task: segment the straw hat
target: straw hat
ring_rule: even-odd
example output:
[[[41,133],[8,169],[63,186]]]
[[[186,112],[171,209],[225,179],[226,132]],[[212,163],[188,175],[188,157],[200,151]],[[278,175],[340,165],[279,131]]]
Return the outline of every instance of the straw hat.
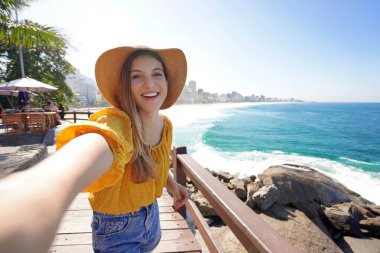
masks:
[[[165,64],[167,75],[166,77],[168,85],[168,90],[166,98],[160,109],[166,109],[173,105],[180,95],[185,84],[187,72],[187,62],[184,53],[179,49],[174,48],[166,49],[155,49],[139,47],[117,47],[109,50],[103,53],[98,59],[95,66],[95,73],[96,81],[100,91],[107,102],[112,106],[121,109],[120,102],[121,86],[121,72],[124,62],[131,53],[138,50],[149,50],[158,54],[162,59]]]

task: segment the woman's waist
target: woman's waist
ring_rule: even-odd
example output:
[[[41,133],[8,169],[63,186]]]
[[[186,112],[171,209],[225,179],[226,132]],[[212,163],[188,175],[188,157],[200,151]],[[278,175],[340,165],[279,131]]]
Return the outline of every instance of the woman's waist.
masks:
[[[132,217],[146,214],[147,213],[158,205],[156,199],[154,199],[154,201],[148,205],[139,207],[138,210],[134,211],[126,212],[122,212],[119,214],[113,214],[105,212],[93,210],[93,215],[96,217],[103,217],[105,218],[114,217],[116,216],[121,218],[124,217]]]
[[[160,197],[162,193],[162,189],[158,192],[156,191],[132,192],[121,194],[111,194],[110,192],[106,193],[98,192],[100,193],[90,193],[88,200],[93,210],[103,213],[114,214],[123,214],[138,211],[142,207],[148,206],[154,203],[155,199]]]

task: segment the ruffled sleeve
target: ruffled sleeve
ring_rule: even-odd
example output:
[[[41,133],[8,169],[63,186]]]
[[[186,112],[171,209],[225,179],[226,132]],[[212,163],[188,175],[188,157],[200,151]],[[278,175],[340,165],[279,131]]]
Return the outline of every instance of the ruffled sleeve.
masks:
[[[93,114],[87,122],[75,124],[71,125],[63,130],[57,137],[56,142],[57,150],[58,150],[71,140],[81,135],[88,133],[97,133],[103,136],[106,140],[112,151],[114,156],[114,160],[110,168],[99,178],[90,185],[85,188],[82,192],[96,192],[113,185],[121,179],[123,175],[125,166],[131,159],[133,152],[132,129],[129,117],[122,111],[112,108],[107,108]]]

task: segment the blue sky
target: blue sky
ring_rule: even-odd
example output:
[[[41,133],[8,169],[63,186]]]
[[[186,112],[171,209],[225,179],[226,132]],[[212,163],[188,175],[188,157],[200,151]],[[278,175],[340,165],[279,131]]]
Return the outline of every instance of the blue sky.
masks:
[[[93,78],[95,61],[102,52],[110,48],[125,45],[143,45],[155,48],[179,47],[185,52],[188,62],[188,80],[195,80],[198,87],[211,92],[225,93],[235,91],[248,95],[254,94],[285,98],[293,97],[311,101],[337,101],[380,102],[380,1],[328,0],[305,1],[301,0],[254,1],[200,0],[176,1],[172,0],[138,1],[114,0],[103,1],[93,0],[38,0],[21,13],[21,18],[27,18],[42,24],[58,27],[69,36],[72,46],[69,51],[68,60],[84,74]]]

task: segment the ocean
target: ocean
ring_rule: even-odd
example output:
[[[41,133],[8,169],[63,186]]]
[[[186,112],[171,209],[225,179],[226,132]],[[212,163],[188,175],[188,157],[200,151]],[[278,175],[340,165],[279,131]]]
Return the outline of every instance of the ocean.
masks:
[[[243,103],[239,104],[183,105],[177,105],[161,112],[169,117],[174,125],[173,140],[174,145],[186,145],[189,153],[203,166],[216,171],[227,171],[240,177],[251,175],[257,175],[270,166],[289,163],[309,166],[333,178],[370,201],[380,204],[380,103],[257,103]]]

